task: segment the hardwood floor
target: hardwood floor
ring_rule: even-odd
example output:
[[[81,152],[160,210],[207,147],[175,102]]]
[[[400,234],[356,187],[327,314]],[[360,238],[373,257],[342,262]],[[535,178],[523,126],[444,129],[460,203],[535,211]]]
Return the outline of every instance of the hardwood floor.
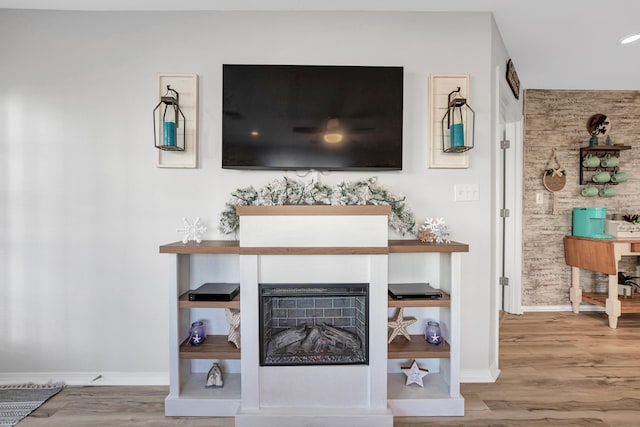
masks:
[[[625,314],[620,318],[618,329],[609,329],[606,314],[598,312],[576,314],[564,313],[527,313],[521,316],[503,315],[500,329],[500,363],[501,375],[495,384],[462,384],[461,389],[465,399],[465,417],[399,417],[394,420],[394,427],[443,426],[640,426],[640,314]],[[68,387],[21,422],[18,427],[62,426],[66,427],[117,426],[198,426],[233,427],[233,418],[164,418],[163,402],[168,387]]]

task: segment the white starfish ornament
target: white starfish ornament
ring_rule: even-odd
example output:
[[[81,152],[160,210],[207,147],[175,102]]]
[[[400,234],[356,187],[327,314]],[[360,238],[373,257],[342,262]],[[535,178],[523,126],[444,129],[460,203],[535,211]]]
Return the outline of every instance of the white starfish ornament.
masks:
[[[424,387],[423,383],[423,379],[429,372],[427,369],[421,368],[418,366],[416,361],[414,360],[410,368],[401,368],[401,371],[407,376],[406,385],[410,385],[410,384],[414,383],[420,386],[420,387]]]
[[[192,222],[183,217],[182,219],[183,221],[184,227],[177,229],[177,232],[181,232],[185,234],[182,241],[184,245],[191,240],[195,240],[199,244],[202,240],[202,235],[207,231],[207,227],[200,224],[200,218],[198,217]]]

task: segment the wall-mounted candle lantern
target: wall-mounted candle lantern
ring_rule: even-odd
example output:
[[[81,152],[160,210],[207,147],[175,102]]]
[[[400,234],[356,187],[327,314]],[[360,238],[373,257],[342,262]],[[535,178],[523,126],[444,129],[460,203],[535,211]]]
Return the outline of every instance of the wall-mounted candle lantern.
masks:
[[[180,109],[179,102],[179,93],[167,85],[167,91],[165,95],[161,96],[161,100],[153,110],[154,128],[154,144],[156,148],[167,151],[185,151],[185,117]]]
[[[461,88],[457,86],[457,89],[449,93],[448,98],[448,107],[446,112],[441,121],[442,131],[442,147],[444,152],[449,153],[460,153],[474,148],[474,135],[475,113],[468,103],[466,98],[461,96]]]

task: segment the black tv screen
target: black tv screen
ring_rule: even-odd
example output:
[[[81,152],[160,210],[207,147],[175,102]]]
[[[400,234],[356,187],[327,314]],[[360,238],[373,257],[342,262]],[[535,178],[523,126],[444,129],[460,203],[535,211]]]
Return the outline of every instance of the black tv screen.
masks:
[[[402,170],[403,67],[349,66],[253,65],[223,65],[222,167],[230,169],[323,170]]]

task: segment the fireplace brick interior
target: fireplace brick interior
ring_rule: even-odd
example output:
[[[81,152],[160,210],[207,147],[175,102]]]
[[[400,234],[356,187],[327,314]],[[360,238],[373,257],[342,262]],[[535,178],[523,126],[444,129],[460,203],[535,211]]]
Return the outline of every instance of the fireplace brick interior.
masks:
[[[262,366],[285,365],[368,364],[368,284],[260,284],[261,302],[260,325],[261,335],[260,349]]]

